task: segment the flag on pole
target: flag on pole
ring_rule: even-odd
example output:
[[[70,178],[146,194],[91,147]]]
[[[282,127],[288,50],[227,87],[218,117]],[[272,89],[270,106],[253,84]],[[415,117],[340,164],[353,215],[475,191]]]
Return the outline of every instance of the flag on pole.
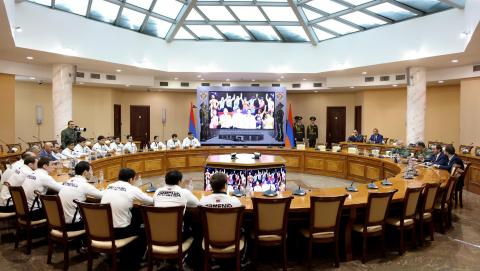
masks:
[[[190,107],[189,125],[189,132],[191,132],[196,136],[197,136],[196,131],[195,121],[195,117],[193,109],[195,108],[193,104],[191,102]]]
[[[286,126],[286,132],[285,143],[285,147],[289,148],[290,147],[295,147],[295,143],[293,129],[293,121],[291,105],[290,103],[288,113],[288,118]]]

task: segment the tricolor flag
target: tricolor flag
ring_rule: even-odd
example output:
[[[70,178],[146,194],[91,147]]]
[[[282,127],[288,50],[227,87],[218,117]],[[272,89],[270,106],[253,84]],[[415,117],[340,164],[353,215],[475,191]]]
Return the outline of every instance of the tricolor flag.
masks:
[[[190,110],[189,125],[189,132],[192,132],[193,134],[193,135],[197,136],[196,131],[195,121],[195,117],[193,109],[196,108],[191,102],[190,106]]]
[[[291,103],[289,106],[288,115],[288,119],[286,125],[286,132],[285,143],[285,147],[295,147],[295,143],[293,129],[293,119],[292,114]]]

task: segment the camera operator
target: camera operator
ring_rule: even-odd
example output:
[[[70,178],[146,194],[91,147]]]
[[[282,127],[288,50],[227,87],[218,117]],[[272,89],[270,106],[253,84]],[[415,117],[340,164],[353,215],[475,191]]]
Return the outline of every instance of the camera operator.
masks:
[[[85,132],[87,130],[84,128],[79,128],[72,119],[68,123],[68,127],[61,132],[61,143],[62,149],[66,148],[66,143],[69,142],[73,142],[75,145],[77,142],[81,132]]]

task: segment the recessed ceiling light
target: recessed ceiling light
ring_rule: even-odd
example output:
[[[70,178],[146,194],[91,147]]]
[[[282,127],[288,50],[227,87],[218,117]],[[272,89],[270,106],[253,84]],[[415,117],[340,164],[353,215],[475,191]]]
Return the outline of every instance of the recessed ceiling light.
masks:
[[[305,81],[308,79],[304,78],[301,80]]]
[[[28,60],[32,60],[35,58],[31,56],[27,56],[26,59]]]
[[[178,80],[178,77],[175,77],[174,80]]]
[[[226,81],[230,81],[231,80],[227,78]]]
[[[318,93],[318,90],[313,91],[316,93]]]
[[[350,86],[351,89],[356,88],[354,86]]]
[[[399,85],[395,84],[391,86],[396,87]]]
[[[37,78],[33,77],[29,77],[30,80],[35,80]]]
[[[255,79],[250,80],[253,82],[255,82]]]
[[[83,82],[79,82],[80,85],[83,85],[85,83]]]
[[[281,81],[281,79],[277,79],[277,81]]]
[[[116,72],[119,73],[123,71],[121,69],[117,69]]]
[[[443,84],[444,82],[445,81],[442,80],[438,81],[438,83]]]
[[[15,31],[19,33],[20,33],[24,30],[19,26],[17,26],[16,28],[15,26]]]
[[[197,78],[201,78],[202,76],[201,75],[197,75]]]
[[[201,81],[204,81],[206,79],[202,78],[201,77]]]
[[[367,73],[368,72],[364,71],[363,70],[362,75],[366,75]]]
[[[127,87],[130,87],[130,85],[128,84],[124,85]]]
[[[459,61],[460,60],[454,59],[450,61],[453,63],[458,63]]]
[[[280,78],[283,79],[284,77],[285,76],[281,75]]]

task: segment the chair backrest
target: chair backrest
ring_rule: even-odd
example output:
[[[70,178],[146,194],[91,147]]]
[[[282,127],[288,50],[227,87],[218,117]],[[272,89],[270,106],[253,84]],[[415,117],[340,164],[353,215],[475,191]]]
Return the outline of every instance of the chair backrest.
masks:
[[[90,240],[101,241],[112,241],[112,248],[115,247],[114,243],[113,224],[112,213],[111,209],[110,204],[104,204],[90,203],[80,202],[75,200],[74,202],[80,207],[80,211],[83,218],[85,222],[85,227],[87,235]]]
[[[7,183],[5,183],[8,187],[15,207],[15,211],[18,219],[26,221],[29,221],[29,212],[28,205],[26,197],[24,190],[22,186],[11,186]]]
[[[450,176],[447,182],[446,187],[446,188],[442,197],[441,204],[444,205],[444,203],[450,203],[453,198],[454,193],[455,189],[456,181],[457,183],[458,178],[455,174],[454,176]]]
[[[40,199],[46,215],[48,225],[50,229],[54,230],[58,230],[66,234],[65,229],[66,229],[65,224],[65,220],[63,208],[60,199],[58,195],[40,195]]]
[[[432,212],[435,204],[435,202],[439,188],[440,185],[437,183],[427,183],[423,189],[422,202],[420,205],[420,212],[421,214],[427,212]]]
[[[29,149],[33,147],[34,146],[38,146],[39,148],[43,148],[43,146],[42,142],[38,141],[34,142],[27,142],[28,146]]]
[[[329,197],[317,196],[310,196],[310,233],[313,234],[318,232],[333,231],[337,233],[339,228],[342,209],[346,198],[349,196],[347,194],[340,196]]]
[[[368,198],[367,204],[365,224],[364,231],[367,231],[367,226],[382,225],[384,224],[385,218],[388,212],[388,210],[393,194],[397,192],[397,189],[387,192],[373,192],[369,193]]]
[[[142,211],[144,219],[146,233],[149,248],[153,245],[162,246],[178,246],[178,253],[182,253],[182,234],[183,216],[184,206],[168,207],[164,207],[142,206]]]
[[[232,208],[213,208],[202,206],[198,206],[201,214],[204,233],[205,250],[208,251],[210,246],[215,247],[225,247],[235,245],[236,249],[235,253],[239,251],[240,235],[240,231],[243,218],[244,206]]]
[[[406,219],[413,218],[416,214],[416,212],[423,187],[419,187],[413,188],[407,187],[407,188],[403,205],[403,220],[402,218],[401,223],[402,224],[404,219]]]
[[[3,153],[3,145],[0,144],[0,153]]]
[[[292,197],[278,198],[257,198],[253,197],[252,199],[254,216],[254,221],[255,231],[256,235],[278,235],[285,236],[286,232],[287,225],[288,219],[288,213]]]

